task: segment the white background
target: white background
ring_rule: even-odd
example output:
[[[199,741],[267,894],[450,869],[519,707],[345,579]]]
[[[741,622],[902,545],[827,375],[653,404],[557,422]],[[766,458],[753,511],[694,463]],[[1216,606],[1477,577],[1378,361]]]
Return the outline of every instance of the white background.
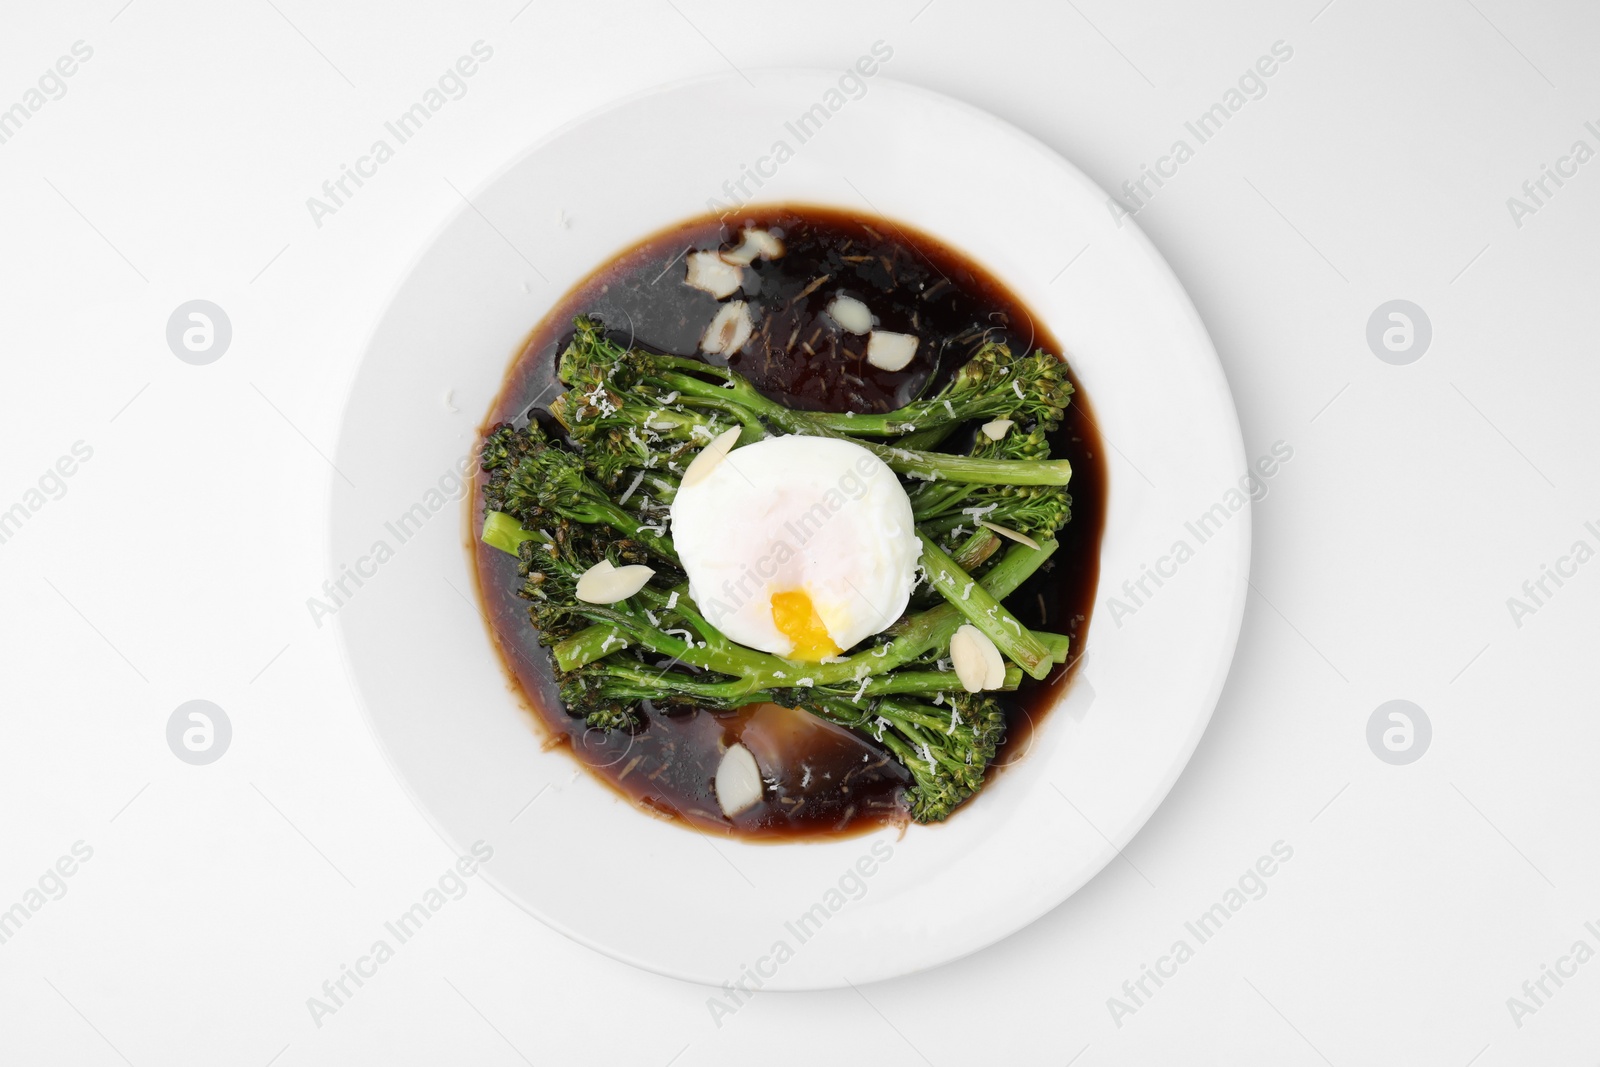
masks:
[[[6,7],[0,35],[0,108],[15,103],[79,39],[94,55],[0,151],[0,510],[12,506],[80,439],[94,455],[0,550],[2,909],[81,839],[94,854],[0,951],[0,1061],[30,1064],[619,1063],[1442,1064],[1578,1063],[1600,1057],[1600,962],[1588,962],[1519,1026],[1506,1001],[1600,922],[1595,638],[1600,625],[1600,562],[1587,563],[1518,628],[1506,601],[1600,522],[1595,331],[1600,162],[1589,162],[1518,228],[1505,201],[1600,122],[1600,11],[1579,2],[1003,3],[626,4],[109,0]],[[305,1005],[454,861],[384,767],[345,683],[329,628],[316,629],[304,604],[325,578],[322,523],[335,427],[364,338],[404,265],[467,192],[540,135],[622,94],[685,75],[767,65],[846,66],[879,38],[896,50],[883,73],[970,100],[1042,138],[1110,190],[1138,174],[1280,39],[1294,55],[1137,216],[1196,301],[1227,369],[1252,458],[1282,439],[1296,451],[1255,510],[1253,588],[1236,663],[1208,734],[1168,801],[1118,860],[1064,906],[992,950],[924,975],[840,992],[762,996],[718,1027],[705,1007],[711,990],[642,973],[564,941],[477,881],[318,1027]],[[315,225],[304,203],[479,38],[494,59],[338,213]],[[1280,839],[1294,855],[1211,942],[1118,1026],[1107,1004]],[[194,697],[216,701],[232,718],[232,747],[210,767],[180,763],[164,739],[172,709]],[[1394,297],[1417,302],[1433,322],[1432,347],[1409,367],[1380,363],[1364,340],[1371,311]],[[1411,766],[1381,763],[1364,739],[1368,716],[1392,698],[1415,700],[1433,721],[1432,747]],[[235,337],[219,362],[190,367],[166,347],[167,316],[194,297],[226,308]],[[930,166],[974,166],[955,145],[928,145]]]

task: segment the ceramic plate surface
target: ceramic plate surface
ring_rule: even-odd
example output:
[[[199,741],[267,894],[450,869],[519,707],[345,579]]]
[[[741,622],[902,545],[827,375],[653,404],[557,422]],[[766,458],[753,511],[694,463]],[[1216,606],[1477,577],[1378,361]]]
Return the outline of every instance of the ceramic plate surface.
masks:
[[[1115,220],[1103,192],[1051,150],[983,111],[876,75],[841,85],[839,72],[784,70],[683,83],[636,96],[568,126],[520,156],[453,215],[406,273],[370,340],[344,415],[335,463],[358,489],[335,477],[330,505],[331,572],[347,566],[367,576],[335,616],[349,676],[381,747],[420,810],[459,852],[481,839],[495,850],[482,875],[533,916],[580,942],[645,969],[717,985],[751,971],[770,989],[822,988],[887,978],[950,961],[1010,934],[1070,897],[1129,841],[1171,788],[1209,720],[1233,654],[1247,588],[1250,514],[1239,485],[1247,470],[1232,400],[1211,343],[1181,285],[1131,220]],[[773,845],[715,838],[646,816],[553,750],[510,688],[481,618],[467,552],[462,480],[480,423],[525,335],[570,287],[625,246],[728,199],[747,174],[748,200],[839,205],[916,225],[984,263],[1049,325],[1094,405],[1106,445],[1109,486],[1099,590],[1083,667],[1023,758],[947,824],[837,840]]]

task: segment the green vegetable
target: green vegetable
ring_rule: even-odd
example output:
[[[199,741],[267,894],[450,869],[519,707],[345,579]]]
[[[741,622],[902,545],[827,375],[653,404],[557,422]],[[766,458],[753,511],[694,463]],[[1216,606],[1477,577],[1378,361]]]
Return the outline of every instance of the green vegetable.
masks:
[[[1001,547],[1002,541],[1000,536],[987,528],[979,527],[966,536],[965,540],[953,550],[952,558],[965,570],[973,571],[987,561]]]
[[[623,721],[629,707],[641,699],[723,709],[768,701],[805,710],[845,727],[866,733],[890,749],[911,772],[915,785],[907,792],[912,814],[917,821],[941,821],[982,786],[987,766],[1004,735],[1005,717],[993,697],[963,692],[951,672],[898,672],[867,681],[862,687],[828,686],[748,692],[727,683],[703,683],[673,671],[651,671],[628,663],[607,661],[568,677],[560,693],[569,709],[579,708],[590,726]],[[1014,689],[1021,672],[1012,667],[1007,680]],[[934,698],[913,700],[902,694]]]
[[[966,485],[950,482],[934,482],[916,486],[910,494],[915,518],[923,532],[942,535],[959,530],[973,530],[979,519],[1001,525],[1033,538],[1052,535],[1070,519],[1071,496],[1063,486],[999,485]],[[1026,431],[1014,428],[996,443],[980,433],[975,436],[971,454],[982,457],[1037,461],[1049,457],[1049,445],[1042,426]]]
[[[909,771],[908,806],[916,821],[940,821],[982,786],[988,765],[1004,736],[1005,717],[993,693],[966,694],[948,661],[950,638],[964,621],[983,629],[1010,661],[1001,690],[1015,690],[1025,673],[1039,679],[1068,656],[1068,637],[1026,629],[1002,603],[1056,552],[1055,532],[1070,518],[1069,464],[1050,457],[1048,439],[1073,391],[1060,360],[1042,352],[1016,359],[1004,345],[983,344],[943,388],[889,414],[849,415],[793,410],[762,395],[732,369],[618,344],[593,317],[580,317],[557,369],[568,389],[549,406],[566,438],[555,439],[538,424],[494,426],[483,441],[484,542],[517,557],[518,588],[543,643],[550,645],[566,710],[600,731],[644,729],[641,707],[697,706],[716,710],[769,701],[805,711],[873,738]],[[863,647],[826,663],[800,663],[735,644],[706,621],[692,601],[668,529],[670,506],[684,471],[704,444],[735,425],[744,444],[777,433],[853,439],[909,479],[927,586],[905,615]],[[656,573],[640,591],[617,604],[591,604],[576,598],[577,580],[603,560],[617,566],[646,562]],[[1038,549],[1007,540],[976,524],[982,518],[1038,539]],[[997,417],[1014,421],[1000,442],[975,431],[974,423]],[[958,452],[934,450],[954,438]]]
[[[765,397],[746,378],[731,369],[684,358],[627,348],[607,338],[594,318],[575,319],[575,338],[561,356],[559,375],[570,391],[596,397],[594,403],[564,402],[552,407],[575,439],[581,439],[585,420],[597,422],[605,433],[621,433],[639,457],[636,466],[676,469],[670,432],[652,429],[663,409],[710,405],[740,423],[747,433],[740,439],[746,443],[766,433],[765,425],[785,433],[846,437],[846,417],[794,410]],[[1066,485],[1072,470],[1067,460],[1017,461],[916,450],[895,445],[858,441],[898,473],[925,480],[1008,485]],[[1055,410],[1043,396],[1060,394],[1056,382],[1035,374],[1024,389],[1021,377],[1014,382],[1013,403]],[[867,416],[869,426],[889,425]],[[607,477],[618,477],[617,471],[608,467]],[[907,433],[907,423],[897,423]]]
[[[1004,736],[1005,718],[996,700],[981,694],[960,694],[948,702],[950,709],[891,697],[864,708],[836,698],[815,698],[798,693],[795,705],[845,727],[868,732],[890,749],[910,771],[916,784],[906,792],[912,818],[919,822],[944,821],[960,803],[982,788],[987,768]]]
[[[552,518],[587,524],[608,526],[623,537],[640,542],[662,558],[675,564],[677,556],[662,527],[653,526],[614,502],[605,489],[586,473],[580,456],[546,441],[539,441],[537,448],[525,442],[508,453],[509,459],[490,470],[491,478],[485,486],[485,499],[490,509],[507,513],[524,527],[536,529]],[[537,440],[538,432],[532,425],[524,434]],[[494,433],[500,434],[504,427],[496,427]]]
[[[957,611],[993,641],[1002,653],[1018,664],[1035,679],[1041,679],[1047,675],[1054,662],[1050,650],[987,590],[958,567],[948,555],[924,534],[918,534],[923,546],[923,565],[931,583]]]
[[[1035,422],[1050,431],[1058,425],[1073,392],[1060,359],[1042,351],[1018,358],[1003,344],[985,342],[938,393],[882,415],[814,413],[812,417],[820,424],[856,436],[890,437],[913,432],[926,434],[972,421],[1009,418],[1017,422]]]
[[[1070,653],[1071,640],[1069,636],[1045,631],[1034,630],[1034,635],[1050,652],[1052,661],[1057,664],[1065,663]]]
[[[491,546],[513,555],[518,554],[520,544],[524,541],[535,539],[540,536],[523,528],[513,516],[503,512],[489,511],[486,515],[481,537],[483,541]]]
[[[568,611],[609,627],[621,640],[690,666],[732,676],[735,680],[728,692],[746,694],[774,688],[829,686],[853,682],[906,665],[932,652],[942,656],[964,615],[949,602],[901,619],[882,635],[891,640],[830,663],[799,663],[737,645],[718,633],[680,599],[675,608],[696,633],[680,637],[649,621],[641,606],[573,604]],[[1037,551],[1018,544],[976,585],[983,595],[996,600],[1008,595],[1054,552],[1057,543],[1048,540]],[[1039,654],[1048,660],[1050,654],[1041,647]]]

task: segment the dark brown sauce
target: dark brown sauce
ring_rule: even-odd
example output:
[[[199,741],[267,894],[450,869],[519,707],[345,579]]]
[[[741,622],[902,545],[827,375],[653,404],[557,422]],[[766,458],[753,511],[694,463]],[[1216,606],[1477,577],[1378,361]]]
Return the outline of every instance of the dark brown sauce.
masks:
[[[512,365],[485,424],[547,417],[546,404],[562,390],[554,369],[577,314],[596,314],[610,327],[656,350],[692,357],[719,304],[711,295],[684,285],[686,251],[732,246],[745,226],[763,227],[785,240],[785,255],[746,267],[743,299],[750,302],[761,326],[731,363],[766,394],[800,409],[885,412],[943,384],[982,337],[1005,341],[1017,352],[1039,348],[1060,354],[1062,348],[1002,284],[977,264],[932,237],[884,219],[810,206],[752,206],[725,217],[704,217],[670,228],[626,250],[574,287],[536,327]],[[910,775],[874,741],[800,712],[765,704],[732,712],[645,710],[645,725],[636,733],[592,731],[565,713],[556,693],[553,666],[517,596],[514,558],[475,541],[479,591],[508,671],[551,738],[625,797],[665,817],[756,840],[852,834],[907,819],[899,795]],[[1048,679],[1005,695],[1009,731],[990,776],[1021,756],[1084,652],[1098,571],[1106,483],[1104,462],[1088,399],[1078,391],[1052,441],[1052,455],[1072,460],[1073,513],[1051,561],[1006,601],[1024,625],[1072,635],[1072,657]],[[913,362],[902,372],[882,372],[864,360],[865,338],[838,337],[820,320],[827,303],[840,292],[863,299],[887,330],[917,334],[923,341]],[[722,815],[711,786],[723,748],[737,740],[750,748],[769,783],[765,800],[730,820]],[[481,492],[473,493],[472,529],[482,527]]]

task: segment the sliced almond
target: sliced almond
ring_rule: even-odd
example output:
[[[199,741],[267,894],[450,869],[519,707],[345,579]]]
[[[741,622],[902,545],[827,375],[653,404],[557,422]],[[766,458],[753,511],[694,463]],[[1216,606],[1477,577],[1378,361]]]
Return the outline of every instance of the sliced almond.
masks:
[[[956,673],[966,691],[975,692],[998,688],[1004,683],[1005,671],[1003,659],[993,641],[979,629],[970,624],[963,624],[952,637],[950,644],[950,658]]]
[[[742,428],[734,427],[724,432],[707,444],[695,457],[686,470],[681,482],[681,488],[689,488],[704,480],[725,458],[737,442],[742,432]]]
[[[773,259],[781,257],[784,252],[783,242],[765,230],[751,228],[743,231],[741,242],[736,248],[718,253],[725,262],[742,266],[751,263],[757,258]]]
[[[992,658],[989,662],[989,670],[986,680],[985,689],[990,690],[1000,689],[1005,685],[1006,670],[1005,663],[998,650],[991,641],[988,647],[994,650]]]
[[[1034,539],[1020,532],[1007,527],[984,520],[978,520],[978,525],[989,529],[1002,536],[1036,550],[1040,549],[1040,544]]]
[[[782,240],[765,230],[761,229],[747,229],[744,234],[744,243],[757,247],[760,257],[766,259],[772,259],[781,258],[786,250]]]
[[[742,286],[743,272],[742,267],[726,262],[715,250],[689,253],[686,259],[687,265],[686,284],[710,293],[720,300],[739,290]]]
[[[589,603],[600,604],[612,604],[637,594],[655,573],[652,568],[642,565],[629,565],[617,568],[607,560],[602,560],[580,576],[575,592],[578,599]]]
[[[872,330],[872,315],[866,304],[856,298],[840,295],[834,298],[827,307],[827,313],[843,330],[856,335],[866,335]]]
[[[991,441],[999,441],[1003,439],[1014,424],[1014,420],[1002,418],[990,421],[981,426],[982,431]]]
[[[914,335],[875,330],[870,333],[867,349],[867,361],[879,369],[893,372],[902,370],[913,359],[920,340]]]
[[[737,353],[750,338],[753,328],[753,321],[748,305],[743,300],[734,300],[723,305],[706,329],[700,343],[701,350],[707,353],[729,356]]]
[[[715,774],[714,785],[718,803],[724,815],[730,818],[757,804],[763,798],[763,784],[759,768],[752,753],[743,745],[736,743],[725,751]]]

